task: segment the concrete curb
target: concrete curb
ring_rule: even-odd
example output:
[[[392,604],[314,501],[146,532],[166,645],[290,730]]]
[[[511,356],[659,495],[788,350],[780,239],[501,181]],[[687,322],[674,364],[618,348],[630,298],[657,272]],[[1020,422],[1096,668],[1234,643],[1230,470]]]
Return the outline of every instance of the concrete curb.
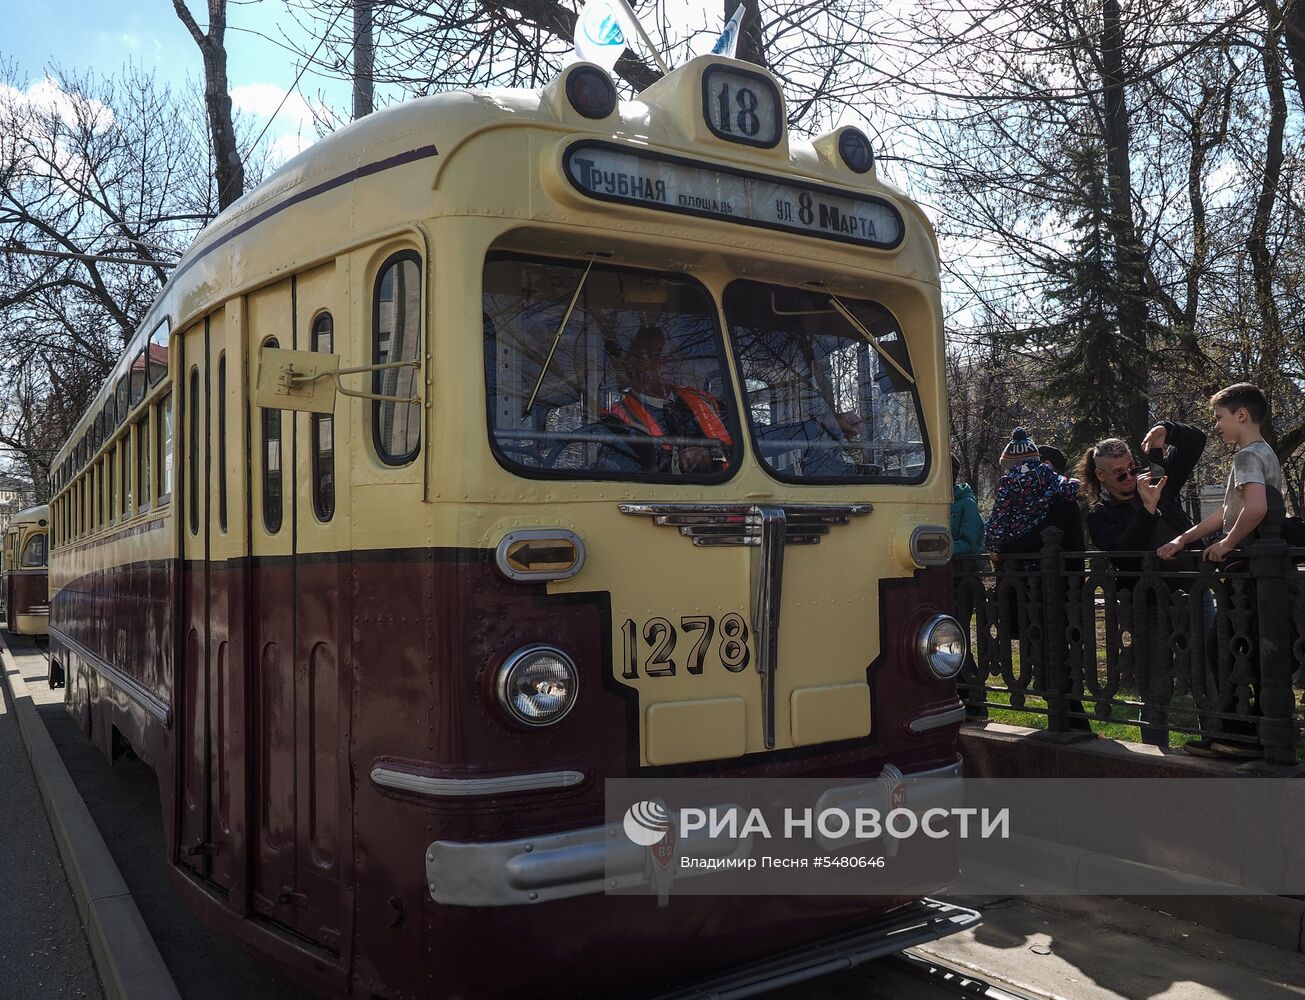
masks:
[[[20,730],[88,940],[107,1000],[181,1000],[176,987],[120,873],[41,720],[13,658],[0,635],[0,672],[16,709]]]

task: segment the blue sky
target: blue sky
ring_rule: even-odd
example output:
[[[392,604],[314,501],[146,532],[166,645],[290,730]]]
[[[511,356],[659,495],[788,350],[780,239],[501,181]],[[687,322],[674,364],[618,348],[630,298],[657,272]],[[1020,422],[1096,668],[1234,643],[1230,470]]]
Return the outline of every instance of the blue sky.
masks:
[[[203,72],[199,50],[174,11],[171,0],[0,0],[0,58],[17,63],[19,80],[31,85],[40,82],[48,70],[87,71],[108,76],[130,61],[156,74],[158,79],[179,88],[188,80],[201,81]],[[228,4],[228,69],[234,105],[262,128],[295,80],[298,67],[294,54],[282,47],[286,32],[302,37],[280,0],[240,3]],[[275,118],[263,144],[271,144],[274,158],[286,158],[315,139],[308,107],[299,94],[292,94]],[[346,112],[351,98],[346,84],[305,73],[298,91],[312,100],[322,93],[330,105]],[[188,5],[200,27],[207,27],[206,0],[188,0]]]

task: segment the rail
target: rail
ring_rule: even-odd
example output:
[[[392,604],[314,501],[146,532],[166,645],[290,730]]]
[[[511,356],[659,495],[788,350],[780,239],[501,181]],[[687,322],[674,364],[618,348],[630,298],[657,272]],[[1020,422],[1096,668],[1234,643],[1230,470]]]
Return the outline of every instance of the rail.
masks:
[[[1075,552],[1062,550],[1060,529],[1044,530],[1040,551],[1001,557],[958,557],[953,564],[957,614],[971,632],[971,652],[961,676],[961,692],[970,716],[982,718],[1000,708],[1045,715],[1047,730],[1061,735],[1089,729],[1092,722],[1112,722],[1136,728],[1144,742],[1168,747],[1172,733],[1260,746],[1268,763],[1294,765],[1305,750],[1301,687],[1305,687],[1305,549],[1292,549],[1281,538],[1267,537],[1231,554],[1223,565],[1200,561],[1198,553],[1184,553],[1174,562],[1162,563],[1153,552]]]

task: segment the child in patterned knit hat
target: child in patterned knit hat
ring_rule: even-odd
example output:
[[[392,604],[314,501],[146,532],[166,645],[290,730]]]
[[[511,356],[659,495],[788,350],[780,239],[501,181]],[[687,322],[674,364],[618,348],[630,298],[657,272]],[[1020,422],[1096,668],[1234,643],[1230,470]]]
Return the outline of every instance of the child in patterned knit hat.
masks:
[[[1042,462],[1038,447],[1023,427],[1016,427],[1001,454],[1000,463],[1004,471],[998,485],[993,509],[986,526],[985,543],[991,551],[1000,551],[1011,542],[1039,529],[1048,518],[1053,505],[1062,500],[1075,501],[1080,486],[1077,480],[1067,478]]]

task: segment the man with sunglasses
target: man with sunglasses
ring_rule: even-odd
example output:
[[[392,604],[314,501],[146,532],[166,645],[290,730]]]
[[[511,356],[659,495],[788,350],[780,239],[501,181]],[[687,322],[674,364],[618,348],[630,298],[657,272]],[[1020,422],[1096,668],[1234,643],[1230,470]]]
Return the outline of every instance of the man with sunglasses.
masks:
[[[1162,465],[1163,475],[1154,476],[1147,465],[1138,465],[1127,443],[1117,437],[1100,441],[1085,454],[1079,472],[1089,501],[1085,522],[1094,545],[1103,552],[1153,551],[1194,524],[1181,504],[1181,493],[1204,450],[1207,436],[1195,426],[1164,420],[1150,429],[1142,443],[1143,455],[1159,450],[1163,456],[1157,464]],[[1111,559],[1116,569],[1135,572],[1141,565],[1140,557],[1122,557]],[[1177,528],[1176,534],[1165,534]]]
[[[1142,454],[1158,455],[1159,461],[1138,465],[1126,441],[1116,438],[1103,439],[1085,453],[1079,468],[1089,506],[1084,520],[1094,546],[1105,553],[1151,552],[1194,525],[1181,503],[1181,492],[1205,449],[1206,435],[1195,426],[1164,420],[1150,429],[1142,442]],[[1159,607],[1154,592],[1148,592],[1145,601],[1144,640],[1148,670],[1137,670],[1139,685],[1158,693],[1170,682],[1166,671],[1161,669]],[[1165,748],[1170,743],[1166,711],[1148,706],[1141,729],[1143,742]],[[1131,574],[1141,574],[1141,555],[1110,555],[1112,567],[1125,576],[1119,586],[1132,588]],[[1207,591],[1202,596],[1202,616],[1207,632],[1213,620],[1214,607]],[[1165,580],[1172,592],[1184,590],[1189,581],[1173,575]],[[1182,565],[1176,560],[1161,560],[1159,569],[1177,571]],[[1150,470],[1153,463],[1162,467],[1154,473]]]

